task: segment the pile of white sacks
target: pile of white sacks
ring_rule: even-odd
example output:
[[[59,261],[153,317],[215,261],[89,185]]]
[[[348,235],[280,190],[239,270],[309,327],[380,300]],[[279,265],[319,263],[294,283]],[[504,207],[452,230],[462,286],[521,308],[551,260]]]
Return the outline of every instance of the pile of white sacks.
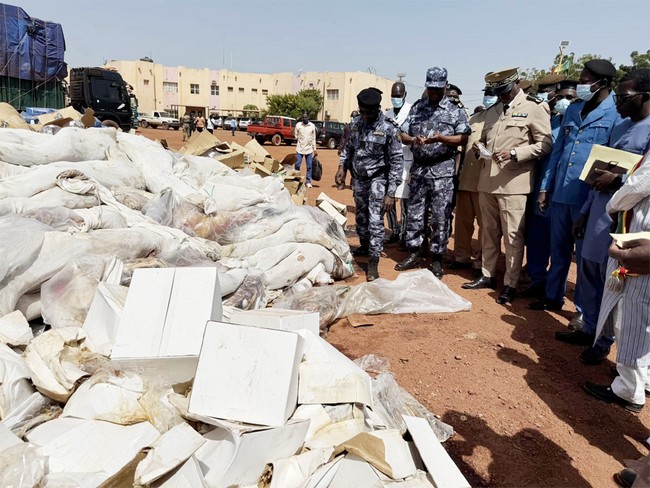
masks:
[[[307,487],[382,486],[426,487],[467,485],[443,451],[430,451],[450,434],[421,405],[387,378],[385,371],[374,379],[318,337],[318,329],[282,331],[295,336],[294,363],[284,378],[289,386],[280,396],[287,414],[280,420],[254,421],[236,412],[250,410],[247,401],[277,391],[268,384],[247,384],[253,374],[241,376],[241,352],[215,370],[204,373],[200,391],[219,391],[221,400],[212,399],[207,405],[245,402],[227,415],[203,415],[191,407],[196,378],[173,388],[164,374],[148,374],[113,363],[104,349],[94,346],[83,327],[100,282],[104,298],[121,310],[134,271],[140,268],[216,267],[225,318],[238,309],[258,309],[275,300],[282,303],[318,301],[305,307],[322,311],[322,296],[309,291],[352,275],[351,254],[342,228],[323,212],[310,206],[295,206],[281,179],[236,172],[211,158],[176,154],[143,137],[107,129],[64,128],[52,135],[17,129],[0,129],[0,419],[0,486],[84,487],[89,486],[256,486],[276,488]],[[468,310],[469,304],[424,272],[400,287],[432,290],[438,297],[423,297],[407,310],[386,308],[379,283],[365,295],[337,289],[335,295],[349,294],[349,300],[328,316],[328,322],[344,313]],[[236,378],[245,383],[239,396],[204,377]],[[250,347],[251,357],[259,359],[276,352],[272,342],[261,341]],[[51,330],[30,327],[26,320],[41,319]],[[223,331],[229,324],[215,321],[213,329]],[[199,372],[206,353],[205,339],[199,360]],[[238,326],[242,337],[250,326]],[[310,389],[322,393],[309,398]],[[395,290],[382,293],[395,297]]]

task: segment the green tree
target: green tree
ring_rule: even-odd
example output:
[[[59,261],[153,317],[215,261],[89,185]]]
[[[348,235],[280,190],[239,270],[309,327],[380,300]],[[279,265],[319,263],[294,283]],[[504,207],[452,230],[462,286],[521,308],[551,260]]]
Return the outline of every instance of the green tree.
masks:
[[[253,104],[245,104],[243,108],[243,116],[246,117],[259,117],[259,110],[257,106]]]
[[[591,54],[586,54],[582,55],[576,59],[574,52],[562,56],[562,61],[560,66],[560,54],[556,55],[552,67],[548,69],[529,68],[521,71],[520,78],[530,80],[533,84],[533,91],[536,91],[538,80],[550,73],[554,68],[568,79],[578,80],[585,63],[593,59],[601,59],[602,56]],[[620,65],[617,70],[616,81],[619,81],[625,73],[637,68],[650,68],[650,49],[645,53],[640,53],[634,50],[630,55],[631,65]],[[605,58],[611,61],[611,58]]]
[[[271,95],[267,96],[267,108],[266,113],[273,115],[281,115],[296,118],[300,118],[303,111],[307,111],[312,119],[317,117],[323,102],[322,94],[319,90],[311,89],[306,90],[302,90],[296,94]]]

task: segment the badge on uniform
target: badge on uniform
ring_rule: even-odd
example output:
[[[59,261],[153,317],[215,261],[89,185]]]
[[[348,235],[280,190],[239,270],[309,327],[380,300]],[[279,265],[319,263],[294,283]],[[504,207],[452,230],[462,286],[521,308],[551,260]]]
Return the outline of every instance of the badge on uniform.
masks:
[[[372,135],[375,136],[384,136],[386,135],[385,132],[379,131],[374,131]]]
[[[513,119],[514,118],[526,118],[528,117],[528,113],[516,113],[516,112],[512,114]]]

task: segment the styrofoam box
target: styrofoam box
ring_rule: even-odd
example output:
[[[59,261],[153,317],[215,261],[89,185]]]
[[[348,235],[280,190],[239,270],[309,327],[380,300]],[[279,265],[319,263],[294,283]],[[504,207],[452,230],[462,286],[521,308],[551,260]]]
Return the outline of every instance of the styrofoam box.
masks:
[[[206,328],[188,409],[189,413],[259,425],[274,426],[284,425],[297,406],[299,364],[303,355],[303,339],[295,332],[270,329],[218,322],[209,322]]]
[[[307,329],[319,336],[319,313],[286,309],[268,308],[263,309],[249,310],[234,313],[230,320],[232,323],[282,330],[297,331],[301,329]]]
[[[135,269],[111,357],[116,363],[135,369],[145,377],[158,376],[172,383],[190,381],[194,375],[205,328],[208,320],[222,320],[222,303],[217,268],[202,267],[190,268]]]

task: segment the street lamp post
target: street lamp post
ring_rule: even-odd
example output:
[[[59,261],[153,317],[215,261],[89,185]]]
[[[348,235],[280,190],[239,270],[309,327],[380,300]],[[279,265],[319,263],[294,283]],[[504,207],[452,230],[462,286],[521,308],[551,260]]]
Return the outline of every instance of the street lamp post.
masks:
[[[561,72],[565,49],[570,45],[570,41],[566,40],[560,42],[559,48],[560,52],[560,57],[558,67],[558,71]]]

